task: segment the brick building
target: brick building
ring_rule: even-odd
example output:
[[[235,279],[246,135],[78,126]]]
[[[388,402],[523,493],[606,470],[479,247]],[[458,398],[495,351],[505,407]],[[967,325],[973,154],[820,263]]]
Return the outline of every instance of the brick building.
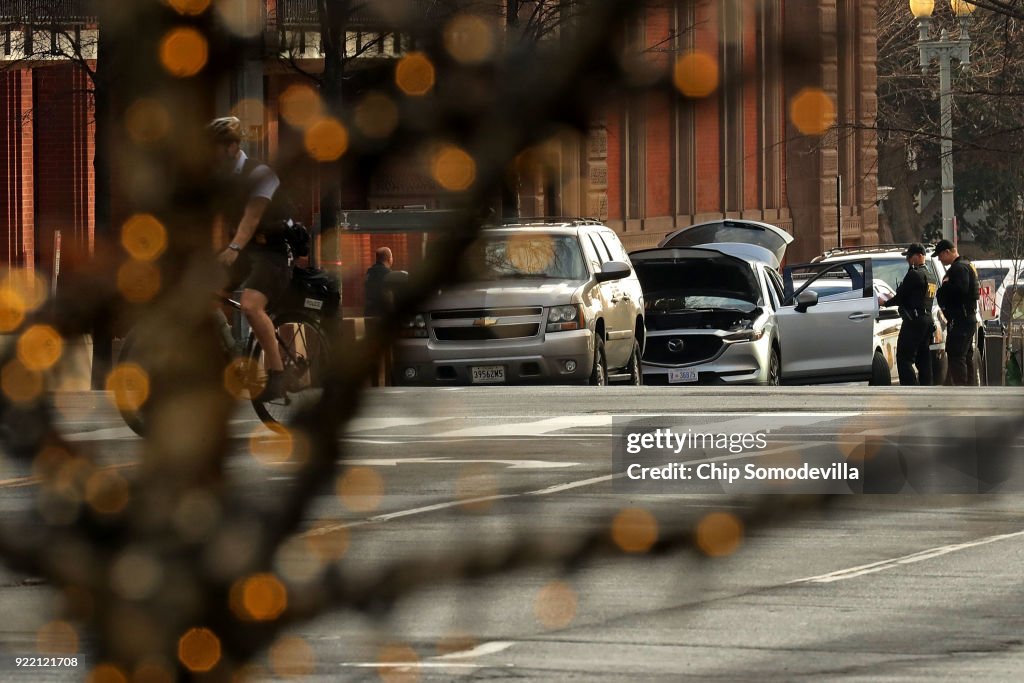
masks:
[[[699,0],[693,3],[660,3],[626,31],[629,41],[667,69],[679,55],[698,52],[713,59],[723,77],[710,95],[695,100],[654,93],[603,112],[585,138],[568,138],[543,147],[522,170],[518,201],[521,215],[580,215],[601,217],[620,233],[629,249],[654,245],[667,232],[696,222],[723,217],[751,218],[779,225],[796,235],[790,258],[806,259],[837,243],[837,225],[841,219],[844,244],[877,242],[874,118],[876,0]],[[71,63],[52,55],[22,61],[17,51],[19,25],[2,19],[14,0],[0,0],[0,185],[0,259],[49,272],[55,231],[61,230],[64,249],[88,254],[93,245],[93,119],[85,76]],[[250,63],[219,96],[222,111],[244,99],[261,101],[256,120],[245,121],[258,136],[256,153],[271,157],[298,144],[302,134],[280,119],[278,99],[290,84],[304,81],[272,60]],[[347,307],[360,305],[360,281],[376,246],[386,243],[396,249],[399,266],[408,266],[420,254],[420,237],[347,236],[332,253],[344,263]],[[441,196],[430,179],[407,173],[374,178],[362,196],[344,198],[354,207],[439,206]],[[267,0],[268,32],[300,46],[305,63],[316,66],[318,37],[309,0]],[[795,126],[789,111],[795,97],[805,88],[821,89],[834,104],[837,126],[824,135],[803,135]],[[319,214],[318,172],[312,162],[299,176],[301,209],[309,221]],[[79,38],[93,30],[88,18],[75,15],[77,2],[67,2],[68,20]],[[400,40],[382,41],[372,58],[388,61],[401,53]],[[32,42],[58,41],[58,37],[36,29]]]

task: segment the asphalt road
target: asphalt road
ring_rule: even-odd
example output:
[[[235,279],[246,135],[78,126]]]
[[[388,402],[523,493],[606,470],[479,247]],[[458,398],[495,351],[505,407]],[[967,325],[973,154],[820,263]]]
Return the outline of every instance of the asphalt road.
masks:
[[[395,564],[437,562],[458,578],[463,560],[504,557],[511,549],[533,553],[513,570],[437,583],[421,574],[422,587],[405,592],[390,611],[335,613],[293,630],[309,648],[293,669],[270,657],[260,662],[267,676],[304,672],[307,680],[384,681],[891,680],[1024,680],[1024,573],[1024,485],[1015,464],[1024,453],[1019,432],[992,435],[993,425],[1016,425],[1024,411],[1024,393],[1019,390],[887,389],[845,386],[777,389],[479,388],[455,390],[373,389],[363,413],[345,435],[348,472],[370,477],[374,484],[354,498],[328,490],[309,509],[307,534],[347,543],[338,565],[348,582],[370,586]],[[740,483],[710,495],[691,482],[673,482],[670,495],[634,490],[612,468],[612,434],[626,420],[727,432],[766,431],[771,462],[793,463],[814,447],[844,454],[884,454],[879,444],[902,439],[916,445],[893,495],[847,495],[827,499],[754,494]],[[35,631],[54,616],[53,590],[7,573],[0,575],[0,680],[76,680],[86,669],[15,669],[13,657],[34,655]],[[141,443],[119,420],[102,394],[62,394],[57,397],[62,431],[110,467],[133,468]],[[245,406],[239,406],[229,470],[238,486],[272,498],[275,487],[288,487],[288,464],[273,448],[253,448],[252,435],[269,435]],[[31,505],[35,482],[17,464],[2,460],[0,515]],[[976,465],[995,453],[1006,466],[987,479],[933,448],[967,431]],[[980,476],[987,494],[920,495],[936,482],[966,490]],[[749,453],[698,453],[695,459],[726,465],[748,463]],[[909,475],[927,461],[942,461],[920,478]],[[595,542],[611,537],[633,552]],[[583,558],[565,573],[565,557]],[[616,527],[626,513],[635,524]]]

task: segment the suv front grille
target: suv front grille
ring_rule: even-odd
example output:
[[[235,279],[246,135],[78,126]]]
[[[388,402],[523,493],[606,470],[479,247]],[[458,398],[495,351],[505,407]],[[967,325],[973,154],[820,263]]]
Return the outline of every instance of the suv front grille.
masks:
[[[643,359],[648,362],[669,365],[680,365],[699,362],[713,358],[721,349],[723,342],[718,336],[706,335],[653,336],[648,338],[646,342]],[[670,342],[676,340],[682,342],[682,348],[678,350],[670,350]]]
[[[430,313],[431,327],[434,338],[441,342],[464,342],[521,339],[536,337],[540,333],[544,318],[544,309],[540,307],[506,307],[502,308],[483,308],[434,311]]]
[[[529,316],[540,316],[544,310],[540,307],[520,307],[514,308],[471,309],[436,311],[431,313],[432,320],[445,320],[469,318],[498,317]]]
[[[515,324],[498,324],[486,327],[481,326],[463,327],[434,327],[434,335],[440,341],[476,341],[523,338],[536,336],[539,330],[539,323],[517,323]]]

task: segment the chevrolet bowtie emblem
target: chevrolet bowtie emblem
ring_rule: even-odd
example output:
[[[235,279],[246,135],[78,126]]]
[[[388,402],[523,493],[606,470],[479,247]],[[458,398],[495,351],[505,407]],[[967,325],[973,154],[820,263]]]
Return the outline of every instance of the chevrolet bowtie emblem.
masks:
[[[498,321],[496,318],[485,317],[474,320],[473,325],[480,327],[488,327],[496,325]]]

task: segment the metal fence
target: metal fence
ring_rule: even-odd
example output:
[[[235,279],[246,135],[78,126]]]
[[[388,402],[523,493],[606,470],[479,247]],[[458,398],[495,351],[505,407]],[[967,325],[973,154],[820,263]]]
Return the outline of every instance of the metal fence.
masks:
[[[96,13],[95,0],[0,0],[0,21],[34,23],[94,23],[96,19]]]
[[[319,26],[320,21],[317,8],[318,4],[317,0],[278,0],[276,4],[276,16],[270,16],[268,23],[273,26],[284,29],[311,29]],[[349,20],[350,24],[357,27],[370,28],[379,27],[383,20],[369,8],[368,3],[354,3],[352,14]],[[425,0],[413,0],[412,5],[417,13],[426,14],[430,8],[430,3]]]

